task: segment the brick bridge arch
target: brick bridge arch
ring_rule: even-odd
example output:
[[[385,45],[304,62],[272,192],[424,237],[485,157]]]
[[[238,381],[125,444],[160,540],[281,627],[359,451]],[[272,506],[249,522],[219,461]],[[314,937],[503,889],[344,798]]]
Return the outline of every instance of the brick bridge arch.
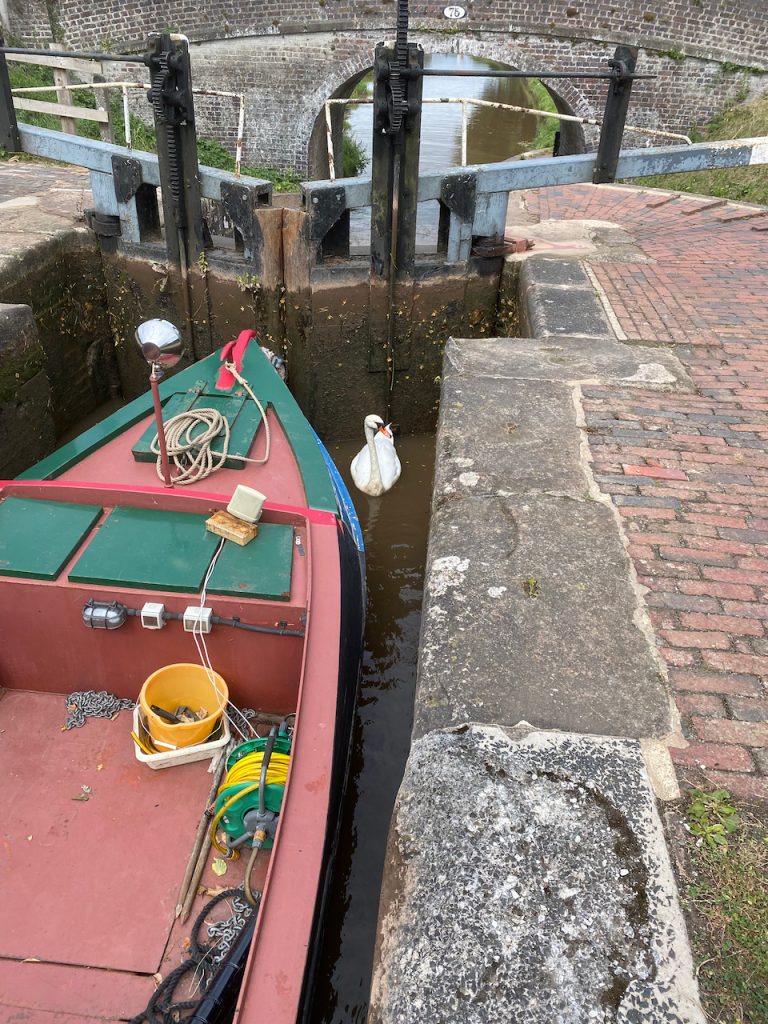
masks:
[[[245,92],[247,105],[245,161],[308,172],[310,138],[323,102],[370,65],[375,44],[394,35],[395,4],[390,0],[237,0],[217,0],[192,5],[186,0],[136,0],[128,5],[110,0],[0,0],[0,16],[6,32],[33,46],[55,36],[70,47],[142,50],[148,33],[172,29],[185,32],[192,42],[193,78],[197,86]],[[601,66],[620,42],[640,46],[639,70],[657,75],[656,81],[636,83],[630,110],[630,123],[685,132],[721,111],[728,101],[765,85],[758,72],[768,70],[768,23],[763,0],[626,0],[525,0],[466,0],[467,18],[455,24],[443,18],[444,0],[411,0],[411,36],[428,50],[466,52],[522,69],[581,70]],[[231,102],[201,98],[197,108],[201,132],[214,135],[234,149],[237,118]],[[602,113],[605,83],[553,83],[564,109],[589,117]]]

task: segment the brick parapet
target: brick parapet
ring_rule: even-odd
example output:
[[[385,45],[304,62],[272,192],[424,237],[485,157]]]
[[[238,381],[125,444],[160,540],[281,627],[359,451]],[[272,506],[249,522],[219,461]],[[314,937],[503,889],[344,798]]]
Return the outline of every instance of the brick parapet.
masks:
[[[545,4],[537,0],[480,0],[466,4],[467,17],[460,22],[446,22],[442,0],[410,4],[411,23],[463,34],[484,31],[518,34],[538,33],[576,39],[615,42],[628,38],[647,49],[664,48],[700,56],[733,53],[741,63],[763,65],[768,42],[768,23],[761,0],[744,0],[737,6],[728,0],[634,0],[617,6],[612,0],[593,0],[588,4],[563,0]],[[241,0],[196,4],[183,0],[92,0],[62,0],[54,10],[68,45],[93,46],[110,42],[142,46],[147,32],[171,28],[199,41],[262,34],[357,30],[393,31],[395,7],[391,0]],[[33,11],[39,17],[40,0],[8,0],[8,17],[17,35],[23,35]]]

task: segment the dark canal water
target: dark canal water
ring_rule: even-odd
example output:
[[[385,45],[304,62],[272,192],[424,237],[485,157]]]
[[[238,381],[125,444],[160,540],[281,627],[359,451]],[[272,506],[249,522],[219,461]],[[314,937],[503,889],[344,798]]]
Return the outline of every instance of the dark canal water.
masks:
[[[435,436],[408,436],[396,438],[403,474],[393,489],[379,498],[370,498],[355,489],[349,477],[349,463],[364,441],[360,439],[329,447],[330,453],[343,474],[355,502],[365,537],[369,594],[361,695],[356,718],[350,781],[342,825],[342,839],[335,870],[333,893],[314,1015],[315,1024],[362,1024],[366,1021],[381,880],[389,819],[409,749],[420,625],[423,584],[435,448]]]

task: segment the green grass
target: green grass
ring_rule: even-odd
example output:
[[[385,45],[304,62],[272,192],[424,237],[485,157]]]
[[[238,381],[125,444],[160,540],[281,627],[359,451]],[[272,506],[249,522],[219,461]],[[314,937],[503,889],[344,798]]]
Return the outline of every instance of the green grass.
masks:
[[[235,172],[235,159],[221,144],[212,138],[198,137],[198,159],[201,165]],[[250,166],[242,164],[241,174],[271,181],[276,192],[297,191],[300,177],[293,172],[267,167]],[[9,70],[11,88],[53,85],[53,71],[49,68],[26,64],[13,66]],[[133,149],[146,152],[156,152],[156,134],[153,128],[131,113],[130,122]],[[122,146],[126,144],[124,115],[121,94],[112,90],[109,95],[109,105],[115,143]],[[17,121],[55,130],[61,130],[61,120],[54,115],[17,110]],[[73,105],[95,109],[96,99],[92,91],[76,90],[71,93]],[[96,139],[100,138],[99,124],[89,121],[75,120],[77,135]],[[26,94],[30,98],[56,102],[56,92],[52,87],[51,92]],[[0,159],[11,157],[0,148]]]
[[[714,196],[742,202],[768,205],[768,166],[749,167],[651,176],[632,180],[632,184]],[[735,138],[744,138],[768,135],[768,90],[754,101],[737,103],[727,108],[701,131],[692,130],[689,134],[696,141],[710,141]]]
[[[271,181],[276,192],[297,191],[301,179],[294,171],[282,171],[278,169],[267,167],[251,166],[243,164],[241,168],[241,174]],[[235,166],[234,157],[219,143],[213,139],[205,137],[198,137],[198,160],[201,165],[234,172]]]
[[[343,177],[351,177],[359,175],[367,166],[369,161],[367,156],[362,146],[352,135],[346,133],[346,129],[342,139],[343,147]]]
[[[706,794],[695,789],[688,797],[687,822],[691,835],[691,879],[683,891],[703,1004],[710,1020],[719,1024],[766,1024],[768,1016],[768,822],[753,809],[735,806],[726,792],[721,790]],[[728,823],[722,833],[718,829],[724,822]]]
[[[560,126],[560,122],[552,118],[539,118],[539,122],[534,140],[530,148],[534,150],[545,149],[552,151],[556,134]],[[556,112],[556,106],[548,90],[538,79],[528,79],[527,83],[532,93],[535,107],[542,110]]]

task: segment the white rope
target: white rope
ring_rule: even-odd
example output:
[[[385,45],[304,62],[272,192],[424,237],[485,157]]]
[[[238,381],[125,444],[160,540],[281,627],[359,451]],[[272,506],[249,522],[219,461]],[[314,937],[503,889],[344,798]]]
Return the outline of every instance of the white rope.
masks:
[[[240,375],[234,363],[228,363],[224,365],[256,404],[261,414],[265,430],[265,451],[263,457],[256,459],[229,453],[230,429],[228,421],[216,408],[200,408],[187,411],[170,418],[164,425],[168,457],[177,470],[173,478],[174,485],[190,485],[205,479],[223,466],[228,458],[256,465],[264,465],[270,457],[271,443],[270,427],[265,410],[245,378]],[[158,438],[156,434],[151,444],[151,450],[157,457],[156,467],[159,478],[164,481]],[[221,435],[223,439],[222,449],[219,453],[213,450],[213,444]]]
[[[164,425],[168,455],[176,467],[177,473],[173,480],[173,484],[191,484],[203,479],[223,466],[228,457],[257,465],[265,464],[270,459],[271,437],[266,411],[246,380],[238,371],[234,363],[229,362],[224,365],[259,408],[265,428],[265,453],[261,459],[252,459],[237,455],[229,455],[230,430],[228,420],[216,409],[202,408],[181,413],[169,419]],[[201,588],[198,619],[191,631],[201,664],[218,698],[221,709],[230,724],[243,740],[248,739],[227,709],[227,704],[237,712],[241,719],[247,721],[245,716],[232,700],[226,698],[217,683],[203,630],[203,615],[209,582],[225,543],[225,539],[221,538],[207,571]],[[164,480],[158,439],[156,434],[150,447],[157,456],[157,474]],[[223,435],[222,451],[218,454],[212,450],[213,441]],[[194,430],[202,425],[203,430],[195,435]]]
[[[202,627],[202,611],[205,606],[207,594],[207,587],[225,543],[225,538],[221,538],[208,569],[201,590],[199,607],[200,611],[192,633],[201,663],[205,671],[209,681],[219,699],[219,706],[232,727],[240,736],[242,740],[248,739],[228,711],[226,705],[229,704],[243,720],[247,720],[241,711],[230,698],[225,698],[217,683]]]

